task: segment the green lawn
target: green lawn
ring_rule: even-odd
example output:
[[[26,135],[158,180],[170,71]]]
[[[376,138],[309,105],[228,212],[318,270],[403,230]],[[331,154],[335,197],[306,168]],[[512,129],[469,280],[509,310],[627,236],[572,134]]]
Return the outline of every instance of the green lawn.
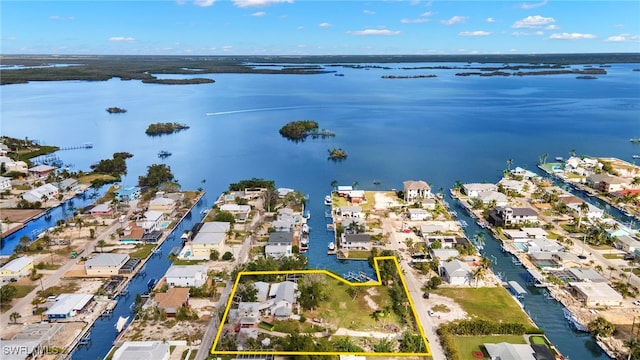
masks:
[[[547,343],[546,339],[542,336],[531,336],[529,339],[530,343],[536,345],[547,345]]]
[[[521,323],[529,326],[531,323],[527,315],[509,294],[506,289],[499,287],[493,288],[440,288],[432,292],[454,299],[470,316],[486,320],[493,321]]]
[[[105,174],[87,174],[89,175],[85,175],[78,178],[78,182],[82,184],[89,184],[94,180],[100,179],[106,182],[112,182],[118,180],[118,179],[113,176]]]
[[[602,254],[605,259],[618,259],[623,257],[618,254]]]
[[[37,285],[13,285],[16,289],[17,290],[15,298],[22,298],[29,294],[36,286]]]
[[[286,320],[284,321],[274,321],[274,331],[286,333],[312,333],[324,331],[324,327],[319,326],[315,324],[308,322],[301,323],[300,321],[294,320]]]
[[[454,342],[461,360],[477,360],[471,355],[475,351],[482,351],[486,357],[487,353],[483,345],[485,343],[496,343],[505,342],[515,344],[527,344],[523,336],[511,335],[500,335],[496,336],[454,336]]]
[[[149,257],[156,245],[157,244],[146,244],[136,247],[136,250],[129,254],[130,258],[134,258],[145,259]]]
[[[349,250],[351,251],[348,251],[348,259],[368,259],[371,255],[371,251]]]

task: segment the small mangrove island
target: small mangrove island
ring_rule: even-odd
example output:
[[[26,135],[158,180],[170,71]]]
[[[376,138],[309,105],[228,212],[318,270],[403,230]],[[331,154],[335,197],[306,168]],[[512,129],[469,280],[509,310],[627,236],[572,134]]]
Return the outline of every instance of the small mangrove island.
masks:
[[[110,107],[105,110],[109,113],[123,113],[127,112],[127,110],[123,108],[115,107]]]
[[[279,131],[282,136],[290,140],[295,141],[302,141],[306,138],[310,136],[313,138],[322,138],[331,137],[335,136],[335,133],[325,130],[326,129],[319,130],[318,123],[314,121],[308,120],[300,120],[296,121],[290,122],[283,126]]]
[[[343,149],[339,148],[328,149],[329,155],[328,159],[330,160],[337,161],[343,160],[347,158],[347,153]]]
[[[150,136],[163,135],[169,134],[190,128],[187,125],[175,122],[171,123],[170,121],[166,123],[158,123],[150,124],[146,130],[145,133]]]

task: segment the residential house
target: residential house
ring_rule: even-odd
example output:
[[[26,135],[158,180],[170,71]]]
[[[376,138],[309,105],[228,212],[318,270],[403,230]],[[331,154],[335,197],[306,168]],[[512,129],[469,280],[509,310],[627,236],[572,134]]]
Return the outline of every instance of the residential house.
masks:
[[[348,251],[351,250],[359,250],[366,251],[371,250],[372,246],[371,235],[369,234],[349,234],[343,233],[340,240],[339,247],[342,250]]]
[[[548,235],[547,231],[541,228],[535,227],[524,227],[520,229],[520,230],[524,232],[529,239],[537,239],[546,238]]]
[[[185,251],[183,255],[186,258],[196,260],[206,260],[210,259],[211,254],[214,250],[221,254],[224,252],[225,247],[226,233],[220,232],[207,232],[199,231],[193,238],[189,244],[184,246],[186,247],[182,250],[191,249],[189,254],[189,250]]]
[[[364,217],[364,213],[362,212],[362,208],[359,206],[342,206],[337,209],[338,216],[339,215],[345,217],[365,218]]]
[[[171,345],[165,341],[162,342],[158,341],[126,341],[113,353],[112,360],[169,360],[170,356],[170,349]]]
[[[65,293],[57,296],[54,303],[45,313],[49,321],[66,320],[70,319],[81,313],[93,299],[93,295],[89,294]]]
[[[207,279],[207,267],[200,265],[172,265],[165,274],[166,284],[170,286],[185,287],[200,287],[206,283]]]
[[[58,188],[59,192],[67,192],[65,191],[77,192],[80,188],[78,180],[77,180],[73,178],[68,178],[54,184],[57,188]]]
[[[22,194],[23,199],[29,202],[41,202],[46,199],[46,201],[50,200],[55,197],[59,193],[58,188],[51,184],[45,184],[35,189],[33,189]]]
[[[275,283],[271,285],[269,293],[270,303],[270,314],[274,316],[278,320],[288,320],[293,313],[293,305],[297,302],[298,292],[298,284],[291,281],[284,281],[279,283]]]
[[[0,156],[6,156],[7,154],[10,150],[8,146],[3,143],[0,143]]]
[[[569,208],[577,215],[585,216],[590,219],[601,219],[604,215],[604,211],[601,209],[589,203],[585,202],[579,203],[571,203],[567,204],[568,209]],[[585,212],[581,207],[583,203],[587,204],[588,208]]]
[[[98,216],[111,215],[113,214],[113,209],[108,205],[110,204],[102,203],[104,204],[99,204],[95,206],[89,210],[90,214],[94,216]]]
[[[161,230],[161,224],[166,218],[164,213],[159,211],[146,211],[143,215],[143,217],[137,221],[137,225],[143,228],[145,232],[149,232],[157,230]]]
[[[427,224],[423,225],[420,226],[420,231],[422,236],[425,237],[431,234],[440,233],[444,233],[448,231],[448,227],[444,224],[440,222],[440,223]]]
[[[224,204],[220,206],[220,210],[228,212],[233,214],[235,221],[239,223],[245,223],[248,218],[251,210],[251,206],[249,205],[228,204]]]
[[[503,229],[502,232],[507,238],[516,242],[522,243],[526,242],[530,239],[529,238],[528,234],[524,231],[520,229]]]
[[[176,207],[176,201],[170,198],[166,197],[157,197],[153,199],[149,202],[148,210],[155,211],[170,215],[175,211]]]
[[[525,183],[522,181],[507,178],[503,178],[497,183],[500,185],[506,190],[511,191],[518,193],[522,193]]]
[[[365,191],[363,190],[353,190],[348,193],[347,198],[348,201],[354,204],[357,204],[366,202],[366,198]]]
[[[366,223],[363,219],[357,218],[347,218],[342,221],[341,224],[343,228],[345,233],[349,234],[362,233],[366,231]]]
[[[272,222],[272,227],[277,231],[281,231],[288,232],[292,231],[296,223],[296,218],[294,210],[289,208],[280,208],[277,213],[277,219]]]
[[[608,193],[615,192],[622,190],[630,186],[629,180],[619,177],[611,175],[603,174],[594,174],[587,177],[586,182],[589,186],[599,191]]]
[[[353,187],[354,186],[342,186],[342,185],[337,187],[337,191],[340,197],[347,197],[352,190],[354,190]]]
[[[291,232],[273,232],[269,234],[269,238],[265,247],[265,255],[269,257],[277,258],[284,257],[289,257],[292,255],[293,233]]]
[[[10,190],[12,189],[11,178],[7,177],[0,176],[0,191]]]
[[[120,202],[121,201],[127,202],[129,201],[133,201],[139,199],[141,195],[141,189],[138,187],[134,186],[132,187],[122,187],[116,191],[116,194]]]
[[[429,235],[424,238],[428,247],[432,247],[435,242],[439,242],[442,249],[451,249],[460,244],[457,237],[450,235]]]
[[[230,318],[236,321],[240,328],[252,328],[257,327],[260,321],[260,311],[263,304],[259,302],[239,302],[238,306],[232,317],[230,311]]]
[[[277,188],[276,190],[279,198],[283,198],[290,193],[294,193],[294,189],[286,188]]]
[[[118,275],[120,270],[129,260],[129,255],[125,254],[109,253],[100,253],[89,259],[85,263],[86,274],[90,276],[105,276]]]
[[[265,282],[261,281],[257,281],[252,284],[257,289],[256,300],[262,302],[267,300],[269,292],[270,286],[272,284]]]
[[[632,254],[640,250],[640,240],[635,237],[627,235],[623,235],[616,238],[614,243],[615,247],[627,253]]]
[[[41,178],[45,177],[50,173],[57,169],[55,168],[57,167],[46,165],[38,165],[28,169],[30,175],[31,175],[37,178]]]
[[[623,297],[617,291],[612,288],[605,282],[570,282],[570,291],[573,296],[580,301],[581,301],[588,307],[617,306],[622,305]]]
[[[525,169],[520,167],[516,167],[515,169],[511,170],[511,174],[516,176],[521,177],[524,179],[531,179],[540,178],[540,176],[534,172]]]
[[[485,343],[484,346],[491,360],[538,360],[539,358],[535,356],[535,352],[531,346],[527,344],[514,344],[504,342],[496,344],[490,343]],[[553,357],[548,360],[555,359]]]
[[[527,243],[528,253],[543,252],[559,252],[564,250],[564,246],[561,245],[556,241],[544,238],[536,238],[528,241]]]
[[[488,183],[470,183],[468,184],[463,184],[462,188],[462,192],[470,198],[476,198],[479,193],[487,191],[497,191],[497,185]]]
[[[0,156],[0,164],[4,164],[5,168],[7,172],[13,172],[28,173],[28,165],[23,161],[15,161],[10,158],[6,156]]]
[[[496,207],[490,210],[489,215],[489,222],[495,226],[505,226],[507,227],[525,223],[537,223],[538,221],[537,212],[530,208],[516,208],[507,206],[505,207]]]
[[[608,280],[593,269],[589,268],[573,267],[566,269],[572,276],[576,281],[587,282],[591,282],[606,283]],[[561,254],[563,253],[558,253]]]
[[[428,211],[424,209],[414,208],[409,208],[408,211],[408,216],[410,220],[415,221],[423,221],[432,218],[432,214]]]
[[[472,276],[471,270],[469,266],[466,262],[461,261],[456,259],[442,263],[440,269],[440,273],[444,281],[452,285],[461,285],[470,284]]]
[[[436,200],[433,198],[425,198],[421,201],[423,208],[424,208],[428,210],[435,210],[436,206]]]
[[[33,269],[34,269],[33,258],[22,256],[14,259],[10,261],[1,267],[0,268],[0,282],[5,283],[10,282],[30,275]]]
[[[440,249],[432,249],[430,250],[431,256],[433,259],[437,259],[442,263],[456,258],[460,255],[458,250],[451,248],[442,248]]]
[[[431,188],[425,181],[419,180],[417,181],[413,180],[403,181],[404,200],[409,203],[420,201],[421,199],[432,198]]]
[[[578,266],[582,266],[581,265],[580,259],[575,255],[571,253],[562,251],[558,252],[543,252],[538,251],[534,252],[531,252],[527,254],[531,262],[535,265],[540,268],[555,269],[565,269]]]
[[[189,307],[189,288],[173,287],[168,289],[165,293],[159,293],[155,294],[153,300],[157,308],[164,310],[168,317],[175,317],[178,311],[182,307]]]
[[[485,205],[498,206],[508,206],[508,200],[506,195],[500,192],[496,191],[484,191],[478,193],[476,199],[480,201]]]

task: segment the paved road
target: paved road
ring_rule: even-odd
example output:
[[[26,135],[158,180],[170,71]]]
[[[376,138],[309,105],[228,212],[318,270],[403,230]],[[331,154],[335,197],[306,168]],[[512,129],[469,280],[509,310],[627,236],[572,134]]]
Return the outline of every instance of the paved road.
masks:
[[[428,307],[422,297],[423,292],[421,289],[423,284],[414,274],[415,270],[411,268],[407,261],[400,257],[398,260],[402,269],[404,278],[421,325],[429,342],[433,360],[446,360],[444,351],[441,346],[439,337],[436,333],[437,326],[433,322],[431,318],[428,314]],[[387,219],[383,221],[383,233],[389,233],[391,246],[395,251],[401,248],[399,245],[401,241],[396,235],[396,231],[391,220]]]

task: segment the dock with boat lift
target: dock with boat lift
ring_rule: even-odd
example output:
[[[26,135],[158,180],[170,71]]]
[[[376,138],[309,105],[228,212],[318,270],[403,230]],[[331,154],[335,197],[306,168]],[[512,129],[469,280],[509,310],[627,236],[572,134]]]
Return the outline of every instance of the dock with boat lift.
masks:
[[[356,272],[352,272],[344,273],[343,276],[346,280],[353,282],[363,283],[364,282],[376,282],[376,280],[370,277],[366,274],[361,271],[357,273]]]

